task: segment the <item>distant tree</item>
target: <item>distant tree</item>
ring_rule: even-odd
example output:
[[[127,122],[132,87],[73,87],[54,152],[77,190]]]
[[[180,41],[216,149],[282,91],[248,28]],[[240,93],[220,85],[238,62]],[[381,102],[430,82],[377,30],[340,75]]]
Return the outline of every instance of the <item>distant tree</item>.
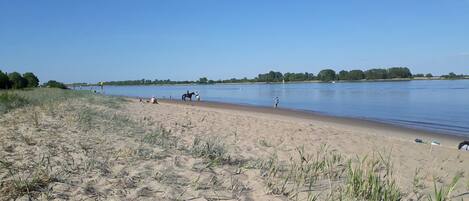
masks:
[[[326,70],[321,70],[318,75],[318,78],[322,81],[331,81],[336,79],[336,74],[334,70],[330,69],[324,69]]]
[[[414,74],[413,77],[425,77],[425,75],[423,74]]]
[[[48,82],[44,84],[44,86],[50,88],[54,88],[67,89],[67,86],[64,84],[60,82],[58,82],[54,80],[52,80],[48,81]]]
[[[0,89],[8,89],[10,88],[10,84],[9,77],[8,78],[7,74],[3,73],[0,69]]]
[[[27,87],[31,87],[31,88],[39,86],[39,80],[36,75],[35,76],[32,72],[28,72],[23,74],[23,78],[27,81]]]
[[[10,85],[11,83],[11,88],[16,89],[21,89],[27,87],[27,80],[22,77],[20,73],[16,72],[13,72],[8,74]]]
[[[341,80],[347,80],[351,79],[349,77],[349,72],[344,70],[341,70],[338,75],[338,79]]]
[[[388,74],[387,78],[408,78],[412,77],[412,75],[410,71],[407,67],[392,67],[387,70]]]
[[[448,78],[451,79],[455,79],[457,76],[455,73],[451,72],[448,74]]]
[[[305,72],[306,81],[307,80],[314,80],[315,78],[314,74],[312,73]]]
[[[430,78],[434,77],[433,76],[431,73],[427,73],[425,76],[425,77]]]
[[[256,80],[260,82],[279,82],[283,81],[284,76],[283,75],[281,72],[270,71],[269,73],[263,74],[259,74]]]
[[[351,70],[348,74],[349,80],[361,80],[365,78],[364,72],[361,70]]]
[[[386,79],[388,78],[387,71],[386,69],[370,69],[365,71],[365,78],[368,80],[382,79]]]
[[[208,83],[208,79],[205,77],[201,77],[203,78],[199,78],[199,80],[197,82],[200,84],[207,84]]]

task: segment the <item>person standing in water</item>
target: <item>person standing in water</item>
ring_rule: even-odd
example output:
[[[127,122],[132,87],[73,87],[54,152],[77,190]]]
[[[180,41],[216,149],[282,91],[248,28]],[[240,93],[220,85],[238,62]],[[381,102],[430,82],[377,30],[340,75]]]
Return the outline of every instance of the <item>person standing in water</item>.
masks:
[[[196,96],[196,100],[199,101],[200,101],[200,95],[198,91],[196,91],[195,94]]]
[[[274,100],[274,108],[277,108],[279,103],[279,97],[275,97]]]
[[[100,82],[99,84],[101,89],[101,93],[104,94],[104,82]]]

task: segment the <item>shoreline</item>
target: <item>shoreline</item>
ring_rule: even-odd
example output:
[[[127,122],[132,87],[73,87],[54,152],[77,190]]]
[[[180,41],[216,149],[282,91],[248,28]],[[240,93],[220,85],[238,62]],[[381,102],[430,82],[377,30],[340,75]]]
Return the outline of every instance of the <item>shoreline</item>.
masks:
[[[452,144],[451,147],[456,147],[459,142],[466,140],[468,140],[469,137],[454,134],[415,128],[406,127],[401,125],[366,119],[347,117],[334,116],[316,112],[304,110],[299,110],[284,108],[280,108],[274,109],[270,107],[238,104],[212,101],[188,102],[190,101],[184,102],[179,100],[159,99],[159,103],[170,104],[183,105],[220,110],[229,110],[241,112],[246,112],[255,114],[272,115],[302,120],[310,120],[332,124],[337,124],[349,127],[354,129],[358,128],[383,134],[388,137],[396,137],[408,140],[414,140],[418,138],[430,139],[427,141],[436,140],[440,142],[444,145]],[[134,97],[125,97],[128,98],[136,98]]]
[[[110,86],[114,87],[119,86],[179,86],[202,85],[234,85],[238,84],[242,85],[255,84],[287,84],[310,83],[330,83],[333,81],[336,83],[361,83],[372,82],[370,83],[377,82],[390,82],[413,81],[440,81],[444,80],[448,81],[465,80],[469,79],[469,78],[452,79],[448,79],[436,78],[438,79],[428,78],[423,79],[421,78],[394,78],[392,79],[383,79],[365,80],[367,79],[359,80],[341,80],[323,81],[318,80],[302,81],[297,81],[275,82],[250,82],[216,83],[211,84],[189,83],[167,84],[149,84],[127,85],[103,85],[106,86]],[[101,86],[97,84],[83,85],[75,85],[67,84],[67,86],[75,86],[90,87]]]

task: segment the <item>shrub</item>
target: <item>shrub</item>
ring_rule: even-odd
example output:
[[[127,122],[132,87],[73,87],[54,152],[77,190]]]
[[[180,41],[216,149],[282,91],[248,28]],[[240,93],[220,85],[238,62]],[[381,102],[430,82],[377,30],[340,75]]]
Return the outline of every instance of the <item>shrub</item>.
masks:
[[[1,71],[0,72],[0,89],[8,89],[10,88],[10,84],[9,79],[7,75],[8,74],[6,74]]]
[[[39,80],[36,75],[35,76],[32,72],[28,72],[23,74],[23,78],[27,81],[27,87],[37,87],[39,84]]]
[[[27,80],[22,77],[20,73],[16,72],[13,72],[8,74],[9,80],[11,84],[11,88],[16,89],[21,89],[26,87],[27,85]]]
[[[48,81],[48,82],[44,84],[44,86],[50,88],[54,88],[67,89],[67,86],[64,84],[60,82],[58,82],[54,80],[52,80]]]

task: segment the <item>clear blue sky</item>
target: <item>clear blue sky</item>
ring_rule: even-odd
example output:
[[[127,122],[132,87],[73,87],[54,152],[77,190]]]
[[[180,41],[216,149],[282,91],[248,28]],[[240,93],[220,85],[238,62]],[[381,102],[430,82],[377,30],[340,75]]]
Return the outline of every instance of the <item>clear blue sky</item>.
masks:
[[[342,69],[366,69],[376,67],[408,66],[416,73],[446,74],[451,71],[469,74],[469,0],[401,0],[379,1],[374,0],[340,1],[298,1],[268,0],[264,1],[246,0],[227,1],[223,0],[170,0],[166,1],[152,0],[145,1],[95,0],[0,0],[0,69],[4,71],[35,72],[43,81],[53,79],[65,82],[90,82],[147,78],[151,79],[194,80],[206,75],[209,79],[222,79],[234,77],[252,77],[272,69],[284,72],[317,72],[323,68]]]

